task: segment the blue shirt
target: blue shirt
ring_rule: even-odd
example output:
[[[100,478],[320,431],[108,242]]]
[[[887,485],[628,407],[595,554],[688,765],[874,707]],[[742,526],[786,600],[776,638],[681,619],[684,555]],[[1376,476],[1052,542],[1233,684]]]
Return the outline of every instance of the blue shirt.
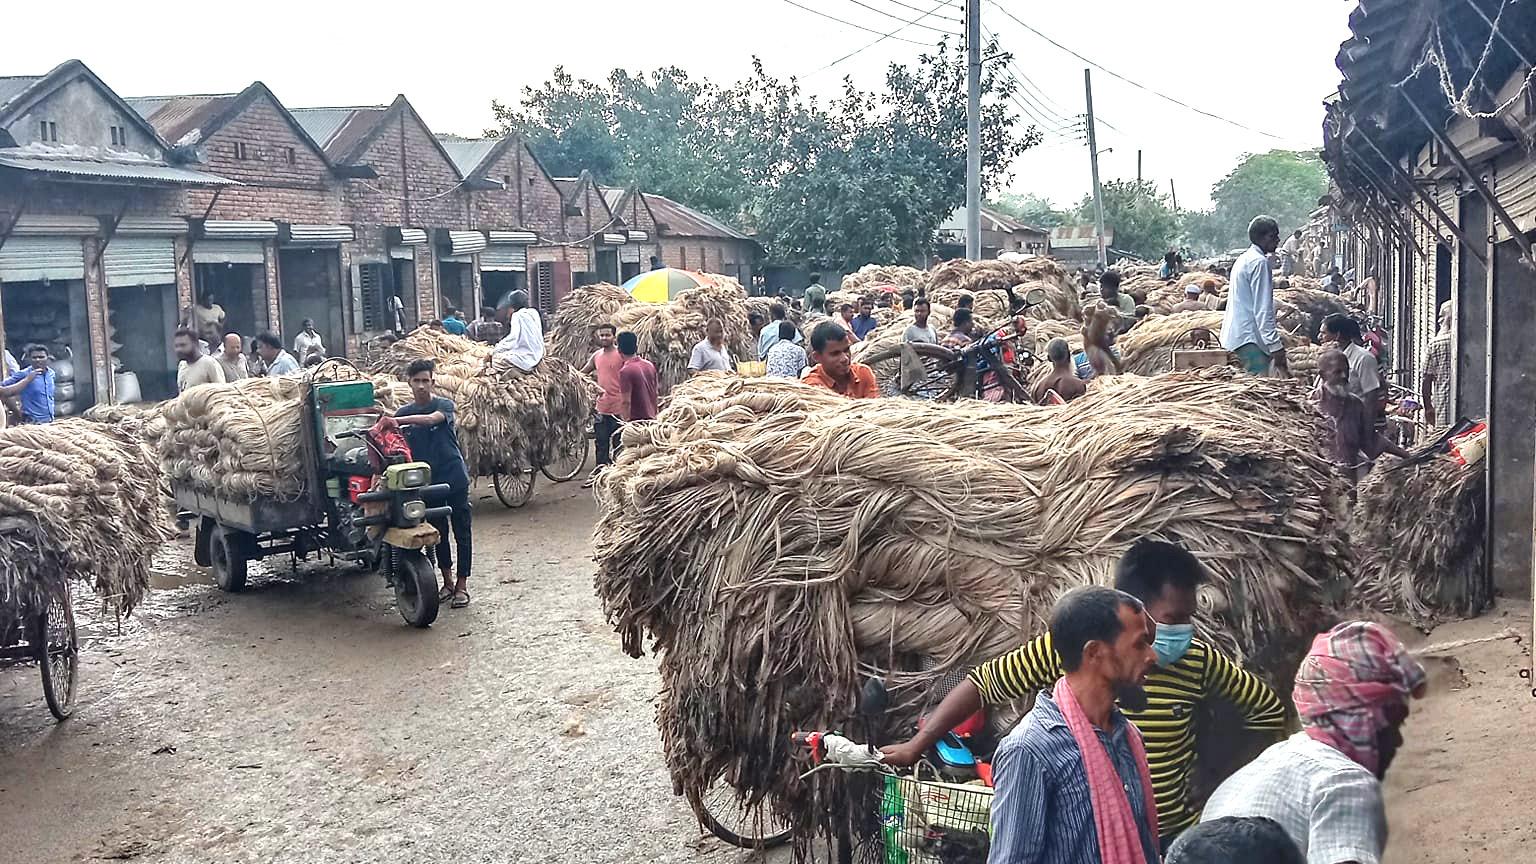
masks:
[[[996,784],[991,813],[991,845],[987,864],[1100,864],[1099,847],[1088,783],[1079,748],[1059,708],[1048,693],[1040,693],[1032,710],[997,748],[992,765]],[[1147,802],[1129,737],[1129,723],[1118,709],[1111,709],[1111,731],[1095,730],[1127,792],[1147,862],[1160,861],[1158,842],[1146,825]]]
[[[467,323],[460,319],[455,317],[446,317],[442,322],[445,330],[451,334],[463,336],[467,331]]]
[[[872,315],[865,315],[861,313],[853,318],[851,324],[854,333],[862,340],[871,332],[879,326],[879,322],[877,318]]]
[[[765,360],[770,349],[781,340],[778,334],[780,320],[772,320],[760,329],[758,344],[758,353],[759,359]],[[797,344],[801,343],[803,338],[797,328],[791,341]]]
[[[468,473],[454,426],[455,406],[451,400],[435,396],[428,405],[420,405],[413,401],[397,409],[395,417],[425,415],[440,411],[444,414],[444,422],[432,425],[409,425],[402,427],[414,459],[427,463],[431,469],[431,483],[447,483],[453,493],[467,489],[469,484]]]
[[[51,368],[47,368],[34,378],[18,395],[24,421],[30,423],[47,423],[55,420],[55,373]],[[0,386],[10,386],[26,378],[26,369],[13,373],[0,382]]]

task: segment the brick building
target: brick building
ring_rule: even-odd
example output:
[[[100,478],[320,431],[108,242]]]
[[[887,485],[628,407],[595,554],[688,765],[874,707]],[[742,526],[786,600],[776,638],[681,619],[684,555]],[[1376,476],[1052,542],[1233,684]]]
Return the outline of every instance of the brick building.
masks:
[[[761,253],[761,247],[756,241],[729,225],[660,195],[642,193],[656,226],[662,261],[668,267],[728,275],[736,278],[744,285],[750,285],[756,262]]]
[[[619,248],[619,283],[651,268],[652,258],[660,259],[661,249],[658,240],[657,222],[646,198],[635,186],[625,187],[603,187],[603,194],[611,212],[625,229],[626,243]]]
[[[47,345],[57,359],[59,413],[70,415],[119,392],[153,399],[174,392],[175,363],[165,337],[178,320],[180,286],[189,286],[187,190],[231,189],[233,181],[189,165],[186,151],[174,147],[81,62],[71,60],[44,75],[0,78],[0,340],[19,349],[31,341]]]

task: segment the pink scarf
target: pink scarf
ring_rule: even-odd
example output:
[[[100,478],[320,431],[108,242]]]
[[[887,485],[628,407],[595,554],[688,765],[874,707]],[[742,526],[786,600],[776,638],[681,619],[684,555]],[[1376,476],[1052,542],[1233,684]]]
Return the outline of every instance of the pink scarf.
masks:
[[[1098,841],[1101,864],[1158,864],[1146,860],[1133,810],[1119,775],[1065,677],[1054,686],[1053,697],[1081,752],[1089,789]],[[1159,837],[1155,801],[1147,759],[1140,734],[1133,724],[1126,723],[1126,733],[1140,775],[1150,836]]]

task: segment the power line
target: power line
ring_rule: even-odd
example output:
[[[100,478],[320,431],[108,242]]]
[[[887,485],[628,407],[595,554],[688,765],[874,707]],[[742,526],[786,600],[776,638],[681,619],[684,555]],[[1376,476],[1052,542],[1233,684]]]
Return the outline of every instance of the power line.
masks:
[[[887,2],[906,8],[912,11],[923,12],[921,8],[899,0],[887,0]],[[959,24],[964,23],[962,19],[945,16],[934,15],[933,17]],[[946,0],[938,8],[948,7],[953,8],[956,6],[956,0]],[[933,13],[929,12],[922,17],[927,17]]]
[[[890,34],[883,34],[881,31],[850,22],[801,4],[795,0],[784,0],[787,4],[816,15],[853,28],[882,36],[881,42],[885,39],[891,39],[930,48],[932,44],[894,35],[895,30]]]
[[[900,38],[895,35],[905,29],[910,24],[903,24],[902,26],[882,35],[871,42],[822,66],[802,77],[808,78],[833,67],[891,38]],[[951,4],[953,0],[945,0],[935,7],[926,14],[931,14]],[[915,20],[922,20],[922,16]]]
[[[1204,110],[1149,87],[1105,67],[1060,43],[1024,22],[996,0],[988,0],[992,5],[1017,24],[1043,40],[1094,68],[1114,78],[1171,103],[1201,115],[1238,128],[1282,142],[1286,142],[1285,137],[1251,127],[1225,117]]]
[[[948,36],[958,36],[959,34],[954,31],[941,28],[922,23],[922,17],[911,20],[906,19],[899,15],[871,5],[860,0],[847,0],[855,5],[904,23],[910,26],[914,26]]]

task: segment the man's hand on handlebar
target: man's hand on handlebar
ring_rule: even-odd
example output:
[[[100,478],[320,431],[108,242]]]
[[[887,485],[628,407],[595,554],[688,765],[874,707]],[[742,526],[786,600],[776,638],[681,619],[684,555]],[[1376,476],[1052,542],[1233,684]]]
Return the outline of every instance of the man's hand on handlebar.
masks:
[[[880,749],[886,763],[894,767],[901,768],[910,767],[922,758],[926,748],[922,746],[920,742],[914,739],[898,744],[888,745]]]

